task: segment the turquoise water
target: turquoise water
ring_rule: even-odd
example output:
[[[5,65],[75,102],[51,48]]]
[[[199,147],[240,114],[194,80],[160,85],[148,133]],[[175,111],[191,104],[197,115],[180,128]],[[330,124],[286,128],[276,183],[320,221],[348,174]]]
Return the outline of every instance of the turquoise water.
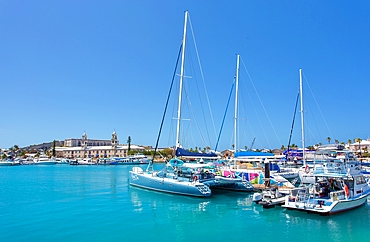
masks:
[[[251,193],[215,192],[208,198],[195,198],[159,193],[128,186],[128,172],[132,166],[82,166],[56,165],[46,166],[34,166],[0,167],[0,241],[230,241],[369,241],[368,230],[370,219],[370,203],[348,212],[328,217],[287,210],[280,207],[265,210],[251,202]]]

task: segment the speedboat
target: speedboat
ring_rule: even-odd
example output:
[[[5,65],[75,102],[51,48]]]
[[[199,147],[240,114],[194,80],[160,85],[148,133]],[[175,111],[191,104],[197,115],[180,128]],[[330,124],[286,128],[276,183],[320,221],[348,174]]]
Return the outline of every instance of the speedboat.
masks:
[[[289,194],[287,194],[280,191],[276,188],[271,188],[264,190],[260,193],[255,193],[254,192],[252,201],[256,203],[257,204],[261,205],[265,208],[272,208],[276,206],[277,205],[281,205],[285,203],[285,196]]]

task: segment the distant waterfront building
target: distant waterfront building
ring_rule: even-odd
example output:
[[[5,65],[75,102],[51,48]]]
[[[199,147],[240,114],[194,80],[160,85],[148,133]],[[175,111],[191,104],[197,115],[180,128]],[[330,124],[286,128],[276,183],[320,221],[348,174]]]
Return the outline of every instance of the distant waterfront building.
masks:
[[[128,145],[120,145],[116,132],[114,130],[111,140],[94,140],[88,139],[86,133],[83,134],[81,139],[66,139],[63,147],[56,147],[55,149],[57,157],[74,158],[99,158],[122,157],[126,157],[128,152]],[[144,152],[145,148],[140,146],[130,144],[130,149],[140,152]]]
[[[83,136],[83,137],[79,139],[75,138],[73,138],[65,139],[64,144],[65,147],[81,147],[84,138],[85,132]],[[111,145],[111,141],[109,140],[103,140],[91,139],[87,139],[87,145],[90,146],[104,146]]]
[[[350,149],[355,152],[360,153],[369,152],[370,150],[370,140],[368,139],[366,140],[361,140],[360,143],[356,142],[353,143],[349,145]]]

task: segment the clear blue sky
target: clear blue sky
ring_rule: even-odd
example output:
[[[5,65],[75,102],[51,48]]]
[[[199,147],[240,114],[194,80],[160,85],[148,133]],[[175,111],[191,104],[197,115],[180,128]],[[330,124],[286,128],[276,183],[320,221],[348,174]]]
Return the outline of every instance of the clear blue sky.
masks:
[[[250,146],[255,137],[255,148],[278,148],[282,145],[287,146],[299,84],[299,68],[304,70],[304,100],[306,120],[306,144],[327,143],[326,138],[342,141],[357,138],[367,139],[370,135],[369,127],[370,55],[370,1],[364,1],[171,1],[0,1],[0,67],[1,95],[0,148],[8,148],[14,145],[24,146],[69,138],[80,138],[84,132],[92,139],[110,139],[113,131],[117,132],[120,143],[126,143],[128,135],[134,144],[155,146],[164,107],[183,33],[184,11],[189,11],[204,78],[204,83],[200,74],[191,74],[189,90],[195,86],[206,87],[212,116],[206,110],[197,121],[213,119],[210,129],[199,127],[208,134],[202,134],[207,143],[196,134],[197,128],[190,125],[195,119],[184,115],[184,133],[182,142],[185,147],[214,147],[235,73],[237,53],[242,57],[240,76],[239,147]],[[234,96],[233,95],[220,140],[219,150],[230,148],[232,144]],[[172,117],[177,113],[171,105],[167,114],[159,147],[174,146],[174,129]],[[300,113],[297,114],[291,143],[301,144]],[[208,103],[196,104],[192,102],[194,113],[202,108],[208,110]],[[196,54],[189,54],[188,61],[198,65]],[[200,96],[206,96],[204,91],[198,91]],[[172,97],[178,96],[175,90]],[[194,84],[199,78],[200,84]]]

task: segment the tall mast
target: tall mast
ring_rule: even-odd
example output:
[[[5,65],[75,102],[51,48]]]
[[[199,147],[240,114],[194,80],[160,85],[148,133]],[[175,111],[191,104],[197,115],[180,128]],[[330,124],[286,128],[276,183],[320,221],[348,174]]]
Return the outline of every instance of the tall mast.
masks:
[[[235,102],[234,119],[234,146],[235,152],[237,149],[237,126],[238,102],[238,88],[239,70],[239,64],[240,56],[238,53],[237,58],[236,76],[235,93],[236,91],[235,98]]]
[[[304,127],[304,114],[303,103],[303,99],[302,76],[302,70],[301,68],[299,72],[300,74],[300,100],[301,118],[301,128],[302,136],[303,160],[304,165],[306,165],[305,152],[305,144]]]
[[[185,11],[184,31],[183,35],[182,44],[182,55],[181,59],[182,63],[181,62],[180,81],[179,95],[177,119],[176,140],[176,147],[177,149],[180,145],[179,141],[180,129],[181,110],[182,94],[182,89],[184,73],[184,67],[185,55],[186,35],[187,21],[188,15],[188,11]]]

